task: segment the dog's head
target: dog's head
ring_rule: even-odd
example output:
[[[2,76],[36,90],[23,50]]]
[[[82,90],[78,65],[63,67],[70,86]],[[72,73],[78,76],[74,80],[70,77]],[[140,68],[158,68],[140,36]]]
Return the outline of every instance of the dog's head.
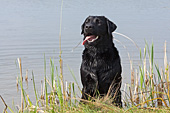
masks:
[[[109,38],[113,38],[112,37],[112,32],[118,27],[115,24],[105,17],[103,16],[89,16],[89,18],[88,16],[82,26],[82,30],[81,34],[85,35],[84,36],[83,42],[83,46],[84,44],[95,45],[99,43],[103,43],[108,40],[110,40]],[[109,37],[107,38],[109,39],[103,39],[105,37]]]

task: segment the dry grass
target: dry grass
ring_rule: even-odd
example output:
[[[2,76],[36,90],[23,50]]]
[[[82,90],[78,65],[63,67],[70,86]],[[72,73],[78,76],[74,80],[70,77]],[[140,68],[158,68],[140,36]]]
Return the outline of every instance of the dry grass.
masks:
[[[159,68],[157,64],[154,63],[154,48],[153,43],[149,49],[147,42],[143,53],[140,50],[140,56],[141,64],[139,65],[139,69],[135,69],[131,68],[131,82],[128,86],[126,83],[125,89],[130,89],[123,91],[127,94],[123,97],[124,108],[119,108],[112,105],[112,101],[109,96],[109,92],[104,98],[92,98],[92,100],[81,100],[86,102],[86,104],[79,104],[80,98],[78,98],[75,88],[80,89],[77,91],[81,92],[81,90],[77,83],[75,78],[76,85],[73,83],[64,82],[62,65],[62,61],[60,58],[60,74],[58,74],[58,70],[54,63],[54,60],[50,60],[50,65],[51,75],[49,80],[46,74],[46,61],[44,56],[44,73],[45,71],[44,81],[42,81],[40,97],[37,93],[33,72],[32,74],[34,89],[36,99],[36,103],[32,103],[28,95],[25,91],[22,84],[22,72],[21,59],[18,59],[19,68],[20,72],[20,76],[18,79],[18,86],[20,86],[21,92],[21,106],[17,112],[38,112],[43,113],[50,112],[48,113],[55,112],[90,112],[88,113],[95,112],[152,112],[167,112],[170,108],[170,94],[169,88],[170,84],[169,79],[169,72],[170,66],[167,61],[166,50],[166,43],[165,41],[164,56],[164,68]],[[13,113],[15,112],[8,106],[8,109]],[[72,71],[70,70],[74,79],[75,77]],[[28,77],[26,74],[26,80]],[[51,88],[47,90],[47,87]],[[7,110],[5,108],[4,112]]]
[[[62,63],[62,59],[60,59],[60,72],[58,75],[58,70],[54,63],[54,60],[50,59],[50,69],[51,71],[49,80],[46,74],[46,60],[44,55],[44,81],[41,81],[42,85],[41,86],[41,92],[40,96],[38,96],[33,73],[32,74],[34,89],[36,99],[36,103],[34,103],[30,100],[29,96],[23,88],[21,59],[18,59],[19,68],[20,72],[20,75],[17,80],[17,87],[20,87],[21,93],[21,104],[17,112],[38,112],[43,113],[50,112],[48,113],[55,112],[82,112],[86,113],[97,112],[151,112],[167,112],[170,108],[170,93],[169,88],[170,84],[169,79],[169,74],[170,64],[168,63],[166,49],[166,43],[165,41],[164,56],[164,68],[160,68],[154,61],[154,48],[153,43],[150,48],[148,44],[146,43],[143,54],[140,50],[140,58],[141,62],[138,69],[133,69],[132,63],[131,72],[131,82],[128,86],[126,83],[125,89],[130,89],[123,91],[127,93],[123,98],[124,108],[119,108],[112,105],[112,101],[109,96],[109,92],[104,98],[91,98],[96,101],[87,100],[83,100],[88,104],[79,104],[80,98],[78,98],[76,88],[80,90],[77,91],[81,92],[81,90],[77,83],[76,79],[75,79],[76,85],[73,83],[64,82],[63,73]],[[6,112],[7,106],[4,100],[5,107],[4,112]],[[15,112],[8,106],[8,109],[13,113]],[[27,83],[28,76],[26,74],[25,78]],[[76,78],[71,70],[70,71],[74,78]],[[47,87],[51,88],[47,90]],[[1,97],[2,101],[4,99]]]
[[[128,101],[127,96],[125,101],[124,99],[125,106],[130,109],[137,107],[140,108],[151,108],[155,109],[163,106],[167,108],[169,108],[170,102],[170,91],[169,87],[170,85],[169,76],[169,72],[170,66],[167,61],[166,50],[166,43],[165,41],[164,56],[164,68],[160,68],[154,61],[154,47],[152,43],[151,47],[150,49],[147,43],[144,49],[144,54],[143,56],[141,51],[140,54],[141,64],[139,65],[139,69],[137,69],[134,71],[135,69],[131,70],[131,85],[125,86],[128,87],[129,87],[130,99]],[[149,64],[149,68],[148,66]]]

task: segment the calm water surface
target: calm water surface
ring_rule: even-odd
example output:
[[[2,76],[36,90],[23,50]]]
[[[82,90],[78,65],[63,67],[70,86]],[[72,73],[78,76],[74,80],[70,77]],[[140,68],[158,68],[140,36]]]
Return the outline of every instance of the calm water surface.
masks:
[[[37,89],[40,91],[40,83],[44,75],[44,52],[47,60],[47,75],[50,75],[49,64],[50,58],[54,58],[56,66],[59,66],[59,42],[60,8],[61,0],[12,0],[1,0],[0,3],[0,94],[5,100],[8,105],[12,106],[12,100],[14,100],[15,104],[20,104],[20,93],[17,93],[16,83],[16,79],[19,74],[18,64],[16,60],[19,56],[22,60],[23,77],[28,69],[29,88],[24,90],[26,90],[32,99],[34,97],[34,93],[31,79],[33,70],[35,76]],[[75,75],[81,87],[79,71],[83,46],[79,45],[76,49],[72,50],[83,38],[80,34],[81,30],[80,27],[86,17],[90,15],[104,15],[114,22],[119,28],[115,31],[125,34],[134,40],[140,48],[144,48],[145,43],[145,39],[151,44],[152,40],[156,48],[154,48],[155,54],[154,56],[157,64],[158,62],[160,66],[163,66],[163,50],[165,39],[167,42],[167,51],[169,55],[170,53],[170,1],[168,0],[130,0],[122,1],[124,0],[108,0],[90,1],[70,0],[68,1],[64,0],[63,7],[62,30],[62,53],[64,73],[64,79],[70,82],[74,81],[68,68],[67,65],[73,70]],[[130,83],[130,69],[127,51],[130,53],[135,68],[139,65],[139,50],[128,40],[120,36],[115,34],[114,37],[127,47],[127,50],[118,42],[114,41],[119,51],[121,57],[123,70],[123,83]],[[0,112],[5,107],[0,99]]]

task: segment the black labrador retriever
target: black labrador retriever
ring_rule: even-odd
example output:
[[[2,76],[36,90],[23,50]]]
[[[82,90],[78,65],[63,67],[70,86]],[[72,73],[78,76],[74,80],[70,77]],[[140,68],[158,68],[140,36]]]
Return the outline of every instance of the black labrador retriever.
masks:
[[[103,97],[108,94],[113,99],[113,103],[117,106],[122,107],[121,97],[121,93],[120,89],[121,85],[121,74],[122,70],[121,65],[119,54],[115,46],[114,46],[112,33],[117,27],[115,24],[105,17],[103,16],[88,16],[82,26],[82,30],[81,34],[83,34],[84,35],[83,44],[85,47],[82,57],[82,62],[80,71],[81,75],[81,81],[83,86],[82,93],[82,99],[86,99],[86,100],[92,97],[98,96]]]

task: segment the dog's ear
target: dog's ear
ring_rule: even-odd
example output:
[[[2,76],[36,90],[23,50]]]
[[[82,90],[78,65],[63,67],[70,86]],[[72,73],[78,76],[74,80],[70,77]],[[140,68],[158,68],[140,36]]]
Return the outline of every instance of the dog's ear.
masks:
[[[108,30],[108,34],[110,34],[114,31],[116,30],[117,26],[112,22],[108,19],[106,17],[107,26]]]
[[[86,20],[90,17],[87,17],[83,23],[81,27],[81,31],[82,29],[81,34],[81,35],[84,34],[84,29]]]
[[[82,29],[81,34],[81,35],[84,34],[84,30],[85,22],[84,22],[81,27],[81,31]]]
[[[88,20],[90,16],[88,16],[85,20],[81,27],[81,31],[82,29],[81,34],[84,34],[84,30],[85,24],[87,20],[87,18]]]

